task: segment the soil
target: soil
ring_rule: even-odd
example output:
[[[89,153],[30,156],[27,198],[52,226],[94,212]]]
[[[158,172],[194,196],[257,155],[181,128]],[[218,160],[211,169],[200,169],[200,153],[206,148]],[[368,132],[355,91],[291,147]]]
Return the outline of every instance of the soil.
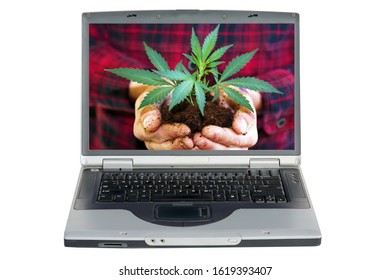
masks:
[[[190,128],[192,133],[200,132],[203,127],[210,125],[215,125],[217,126],[231,128],[235,111],[235,109],[231,109],[220,106],[215,102],[211,102],[212,98],[210,95],[206,95],[206,101],[204,111],[204,116],[202,116],[199,109],[197,105],[193,105],[185,101],[176,106],[170,111],[167,103],[163,103],[161,107],[162,123],[184,123]]]

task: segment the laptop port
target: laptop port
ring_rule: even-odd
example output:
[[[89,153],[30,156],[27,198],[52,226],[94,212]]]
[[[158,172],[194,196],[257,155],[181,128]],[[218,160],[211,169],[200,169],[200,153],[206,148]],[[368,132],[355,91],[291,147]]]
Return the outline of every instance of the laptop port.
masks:
[[[123,243],[119,242],[118,243],[114,242],[109,242],[111,243],[100,243],[99,242],[98,247],[107,248],[125,248],[127,247],[127,243]]]

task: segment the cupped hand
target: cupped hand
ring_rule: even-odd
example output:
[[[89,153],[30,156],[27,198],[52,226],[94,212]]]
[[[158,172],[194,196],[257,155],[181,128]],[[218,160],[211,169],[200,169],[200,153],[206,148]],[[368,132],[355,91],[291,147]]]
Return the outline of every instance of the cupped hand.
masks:
[[[134,133],[135,137],[144,142],[148,150],[175,150],[192,149],[194,146],[193,140],[189,136],[191,132],[190,128],[186,125],[181,123],[167,124],[161,124],[161,114],[159,105],[149,105],[138,110],[138,108],[146,94],[152,89],[149,86],[144,92],[140,94],[135,103],[136,113],[135,112]]]
[[[254,110],[253,112],[244,107],[240,106],[235,113],[232,124],[232,128],[221,127],[212,125],[204,127],[201,132],[194,135],[193,140],[195,145],[194,149],[209,150],[233,150],[248,149],[257,143],[258,138],[258,134],[256,121],[257,119],[256,112],[261,106],[261,96],[258,92],[252,91],[244,91],[234,87],[238,91],[246,97]],[[221,92],[218,101],[221,106],[227,107],[231,107],[231,101],[222,90]]]

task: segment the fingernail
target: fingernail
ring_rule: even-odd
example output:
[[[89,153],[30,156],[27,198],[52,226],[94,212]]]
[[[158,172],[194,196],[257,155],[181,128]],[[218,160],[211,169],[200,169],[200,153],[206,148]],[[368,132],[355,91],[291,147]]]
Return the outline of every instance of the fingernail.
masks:
[[[241,132],[241,134],[243,134],[247,133],[248,126],[246,121],[242,118],[237,118],[236,123],[237,121],[237,125]]]
[[[202,131],[203,135],[210,139],[213,139],[215,134],[215,129],[218,129],[214,127],[212,130],[210,127],[208,127],[206,128]]]
[[[188,149],[192,149],[194,145],[193,141],[190,138],[186,137],[185,137],[182,142],[183,148]]]
[[[145,129],[149,127],[154,120],[154,117],[150,115],[148,116],[146,116],[143,121],[143,125]]]
[[[213,130],[209,129],[207,130],[206,131],[205,136],[208,138],[212,138],[210,139],[214,138],[215,134],[215,132]]]

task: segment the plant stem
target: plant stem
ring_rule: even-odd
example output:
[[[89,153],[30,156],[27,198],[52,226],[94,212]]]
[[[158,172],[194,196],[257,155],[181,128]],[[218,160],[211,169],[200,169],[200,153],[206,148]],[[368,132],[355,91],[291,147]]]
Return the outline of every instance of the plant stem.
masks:
[[[190,95],[186,97],[187,101],[193,106],[194,106],[194,101],[193,103],[192,97],[193,93],[190,94]]]

